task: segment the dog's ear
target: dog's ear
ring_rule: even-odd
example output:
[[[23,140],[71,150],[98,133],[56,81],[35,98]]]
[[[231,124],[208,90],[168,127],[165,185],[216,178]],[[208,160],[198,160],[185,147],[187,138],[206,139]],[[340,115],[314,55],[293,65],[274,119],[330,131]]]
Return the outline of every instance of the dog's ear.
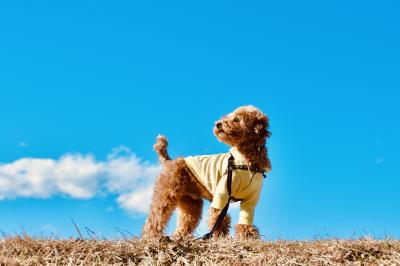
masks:
[[[272,133],[268,130],[269,126],[269,120],[267,116],[263,114],[260,114],[257,118],[255,124],[255,131],[256,135],[260,137],[265,138],[269,137],[271,134]]]

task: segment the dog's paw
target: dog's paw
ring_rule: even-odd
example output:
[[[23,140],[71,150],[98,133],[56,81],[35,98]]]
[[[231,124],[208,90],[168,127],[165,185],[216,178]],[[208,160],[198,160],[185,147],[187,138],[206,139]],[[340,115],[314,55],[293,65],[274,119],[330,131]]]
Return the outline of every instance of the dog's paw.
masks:
[[[235,228],[236,233],[235,236],[236,238],[241,240],[246,239],[259,239],[260,237],[259,231],[258,228],[252,225],[241,224],[237,224]]]

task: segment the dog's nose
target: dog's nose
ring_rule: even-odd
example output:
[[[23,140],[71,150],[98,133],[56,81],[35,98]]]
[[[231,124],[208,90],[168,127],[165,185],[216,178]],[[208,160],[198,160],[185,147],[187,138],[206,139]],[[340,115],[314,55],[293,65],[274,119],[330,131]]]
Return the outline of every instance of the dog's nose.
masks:
[[[220,122],[218,122],[214,125],[218,128],[216,129],[221,129],[222,125],[222,123]]]

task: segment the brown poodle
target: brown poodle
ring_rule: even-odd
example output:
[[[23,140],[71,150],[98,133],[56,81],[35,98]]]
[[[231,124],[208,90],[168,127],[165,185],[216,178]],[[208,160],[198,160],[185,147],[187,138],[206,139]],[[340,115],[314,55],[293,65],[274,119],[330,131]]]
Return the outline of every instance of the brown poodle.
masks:
[[[159,136],[154,146],[164,167],[156,181],[149,215],[143,229],[142,234],[143,238],[161,237],[167,224],[174,210],[178,209],[177,227],[174,236],[190,236],[198,225],[201,217],[204,198],[212,202],[209,212],[208,224],[211,229],[215,223],[221,210],[228,200],[226,185],[226,171],[228,157],[234,156],[235,164],[246,165],[247,169],[236,169],[233,174],[232,185],[232,197],[241,201],[239,222],[236,226],[236,238],[259,238],[258,229],[252,224],[253,220],[254,209],[259,197],[263,178],[261,173],[252,171],[258,168],[267,173],[271,168],[265,141],[270,135],[268,117],[255,107],[251,106],[242,106],[215,123],[214,132],[218,140],[231,146],[230,152],[223,154],[190,157],[171,160],[167,151],[168,140],[163,136]],[[230,218],[227,214],[214,235],[221,236],[228,235],[230,227]]]

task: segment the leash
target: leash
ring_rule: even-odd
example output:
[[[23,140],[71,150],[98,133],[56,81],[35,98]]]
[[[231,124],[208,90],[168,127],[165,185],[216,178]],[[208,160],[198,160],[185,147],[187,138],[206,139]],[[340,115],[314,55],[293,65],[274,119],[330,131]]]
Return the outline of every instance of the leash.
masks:
[[[235,165],[234,162],[234,158],[232,154],[231,154],[228,160],[228,164],[227,169],[225,173],[227,173],[227,186],[228,196],[229,194],[228,200],[226,204],[220,213],[217,219],[210,232],[207,233],[201,237],[195,240],[206,240],[211,239],[213,235],[218,228],[220,226],[228,211],[230,202],[232,199],[236,201],[241,201],[240,199],[236,199],[231,196],[232,176],[234,168],[235,169],[239,169],[246,170],[250,169],[250,171],[262,173],[265,179],[266,175],[264,170],[257,168],[248,168],[248,166],[244,165]]]

